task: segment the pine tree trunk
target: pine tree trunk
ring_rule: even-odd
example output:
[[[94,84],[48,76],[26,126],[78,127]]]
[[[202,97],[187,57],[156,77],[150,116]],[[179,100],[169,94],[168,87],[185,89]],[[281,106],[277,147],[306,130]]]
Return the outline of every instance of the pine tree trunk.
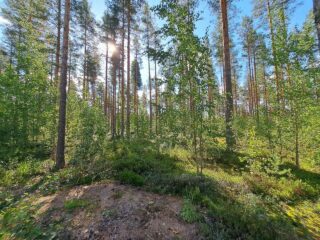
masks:
[[[87,99],[86,98],[87,81],[86,76],[87,70],[86,72],[87,66],[87,25],[85,25],[84,38],[84,55],[83,72],[83,100]]]
[[[72,50],[70,49],[69,52],[69,57],[68,72],[68,91],[67,93],[69,94],[71,87],[71,74],[72,58]],[[69,47],[70,48],[70,45]]]
[[[140,135],[139,134],[139,119],[138,104],[139,106],[138,99],[138,67],[137,60],[138,62],[137,53],[136,51],[135,62],[135,69],[134,74],[135,72],[134,92],[134,106],[136,126],[136,136]]]
[[[149,128],[150,136],[152,133],[153,120],[152,97],[152,82],[151,75],[150,60],[150,56],[148,52],[148,69],[149,85],[149,115],[150,113],[149,120]],[[148,31],[147,47],[149,51],[149,47],[150,45],[149,42],[149,29]]]
[[[108,122],[109,117],[108,116],[108,65],[109,55],[108,38],[107,36],[106,45],[106,55],[105,62],[106,60],[105,71],[105,83],[104,100],[104,113],[106,117],[106,118]]]
[[[131,18],[131,0],[128,0],[128,16],[127,14],[128,22],[127,31],[128,36],[127,55],[127,124],[126,129],[127,137],[130,138],[130,130],[131,132],[130,125],[130,121],[131,105],[131,101],[130,80],[130,64],[131,66],[130,57],[130,46],[131,42],[130,38]]]
[[[155,67],[155,117],[156,115],[155,124],[156,125],[155,128],[156,134],[158,134],[158,119],[159,121],[158,117],[158,113],[159,111],[158,106],[159,108],[158,103],[158,88],[157,71],[157,64],[156,60],[154,61]]]
[[[125,91],[124,87],[125,81],[124,77],[125,71],[124,72],[125,52],[124,46],[125,44],[125,6],[125,2],[126,1],[122,0],[123,6],[122,5],[123,10],[122,17],[122,42],[121,49],[122,53],[121,62],[122,66],[121,64],[121,124],[120,122],[121,128],[121,134],[122,138],[124,136],[125,120],[125,112],[124,114],[125,106],[125,95],[124,91]]]
[[[65,10],[64,23],[63,44],[62,67],[61,73],[60,86],[60,99],[59,114],[58,137],[57,145],[56,164],[56,169],[62,169],[65,165],[65,157],[64,152],[65,148],[66,114],[66,104],[67,100],[66,87],[67,83],[68,61],[69,34],[70,11],[71,5],[70,0],[65,0]]]
[[[256,53],[254,49],[253,54],[253,63],[254,81],[255,101],[255,105],[257,121],[259,122],[259,116],[260,102],[259,91],[259,87],[257,75]]]
[[[57,24],[57,42],[55,58],[55,69],[54,78],[57,84],[58,82],[60,67],[60,60],[61,42],[61,0],[58,0],[58,7]]]
[[[227,0],[220,0],[221,8],[222,29],[223,31],[223,45],[224,67],[224,78],[226,86],[226,110],[225,114],[226,120],[226,141],[228,150],[232,150],[235,143],[234,134],[232,129],[233,113],[233,100],[232,87],[231,70],[230,55],[229,36],[228,21],[227,4]]]
[[[112,74],[112,88],[113,86],[112,93],[112,115],[111,119],[112,131],[112,138],[114,139],[116,135],[116,95],[117,75],[117,71],[116,66],[115,59],[113,59]],[[115,58],[115,56],[112,57]]]

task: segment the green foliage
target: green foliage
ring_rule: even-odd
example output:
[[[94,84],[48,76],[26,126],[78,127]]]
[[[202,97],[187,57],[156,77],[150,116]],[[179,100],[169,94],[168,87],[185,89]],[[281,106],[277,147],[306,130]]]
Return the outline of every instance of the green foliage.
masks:
[[[106,129],[105,117],[98,106],[89,106],[88,102],[81,100],[74,94],[70,100],[68,107],[69,113],[69,119],[74,121],[70,121],[70,127],[69,132],[67,137],[70,142],[71,159],[74,164],[78,164],[81,166],[86,167],[86,164],[100,157],[103,152],[104,145],[105,139],[107,134]]]
[[[143,186],[145,181],[143,177],[133,172],[128,170],[123,170],[125,171],[120,172],[118,177],[121,183],[130,184],[136,186]]]
[[[289,202],[304,199],[312,199],[318,196],[319,191],[312,186],[304,182],[300,179],[298,180],[283,178],[278,178],[265,175],[262,174],[260,175],[247,176],[247,182],[251,188],[253,192],[264,195],[268,195],[275,199]]]
[[[23,162],[19,163],[18,162],[16,166],[11,164],[10,169],[8,169],[0,167],[0,186],[5,187],[11,187],[24,185],[28,182],[31,177],[33,177],[45,174],[44,168],[42,167],[46,164],[45,163],[33,160]]]
[[[193,205],[191,201],[187,199],[185,199],[183,205],[183,206],[180,213],[181,218],[188,223],[193,223],[197,222],[201,219],[201,215],[197,212],[197,208]]]
[[[69,199],[71,200],[66,200],[64,203],[64,207],[67,211],[72,212],[76,210],[76,209],[83,208],[87,207],[89,204],[89,202],[87,200],[83,199]]]
[[[33,205],[28,201],[24,201],[13,207],[11,207],[4,212],[0,214],[0,238],[7,239],[53,239],[56,235],[54,230],[54,226],[48,226],[44,228],[38,224],[36,218],[36,214],[37,206]]]

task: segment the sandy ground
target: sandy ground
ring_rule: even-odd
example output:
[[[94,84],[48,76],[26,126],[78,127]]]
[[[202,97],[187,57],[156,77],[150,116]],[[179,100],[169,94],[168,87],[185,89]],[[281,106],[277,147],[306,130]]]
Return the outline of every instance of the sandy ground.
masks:
[[[40,198],[34,203],[40,206],[38,211],[39,221],[44,226],[54,223],[60,225],[62,229],[58,236],[58,239],[117,239],[121,240],[169,239],[197,240],[201,238],[195,224],[189,224],[184,222],[179,216],[183,201],[179,198],[163,195],[154,194],[129,186],[121,185],[117,183],[107,183],[87,186],[82,186],[60,192],[54,195]],[[69,210],[64,207],[65,202],[71,199],[82,199],[86,206]]]

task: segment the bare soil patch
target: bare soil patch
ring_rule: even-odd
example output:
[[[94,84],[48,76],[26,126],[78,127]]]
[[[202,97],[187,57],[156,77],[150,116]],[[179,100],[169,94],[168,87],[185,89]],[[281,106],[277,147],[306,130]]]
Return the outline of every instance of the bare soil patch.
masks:
[[[107,183],[76,187],[70,190],[63,191],[51,196],[39,198],[35,203],[40,205],[38,212],[39,222],[44,225],[57,224],[63,229],[59,234],[58,239],[123,239],[127,240],[150,239],[202,239],[195,224],[189,224],[183,221],[179,216],[183,202],[180,198],[146,192],[140,189],[115,183]],[[81,206],[66,206],[66,203],[81,201]]]

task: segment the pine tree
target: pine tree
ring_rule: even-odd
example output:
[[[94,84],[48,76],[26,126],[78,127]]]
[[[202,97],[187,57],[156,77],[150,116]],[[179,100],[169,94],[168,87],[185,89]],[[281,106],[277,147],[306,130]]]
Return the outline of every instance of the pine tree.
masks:
[[[60,84],[60,98],[59,113],[58,136],[57,146],[56,161],[56,169],[62,169],[65,165],[65,148],[66,114],[66,104],[67,98],[66,89],[67,83],[68,63],[68,59],[69,37],[69,33],[70,11],[71,5],[70,0],[65,0],[64,26],[63,35],[63,45],[62,60],[62,64]]]
[[[224,67],[224,78],[226,86],[226,110],[225,114],[226,120],[226,138],[227,146],[229,150],[232,150],[235,142],[234,135],[232,128],[233,114],[233,99],[232,88],[231,71],[230,52],[229,39],[228,16],[228,12],[227,1],[225,0],[220,0],[221,14],[222,25],[223,39],[223,45]]]

